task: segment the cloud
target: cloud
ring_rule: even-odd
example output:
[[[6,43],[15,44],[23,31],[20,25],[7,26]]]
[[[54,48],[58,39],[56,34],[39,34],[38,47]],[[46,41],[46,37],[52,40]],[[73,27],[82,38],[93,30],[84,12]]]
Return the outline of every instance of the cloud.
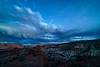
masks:
[[[38,12],[33,11],[31,8],[18,6],[16,5],[14,5],[14,8],[12,12],[9,12],[9,15],[4,16],[7,17],[11,18],[9,19],[11,20],[7,20],[6,18],[2,20],[6,20],[8,21],[6,27],[5,25],[1,25],[5,27],[3,27],[1,28],[6,31],[6,34],[12,35],[18,37],[32,38],[42,35],[46,35],[44,34],[50,33],[56,31],[56,26],[52,25],[51,26],[49,25],[45,22],[44,21],[44,20],[40,13]],[[8,29],[5,28],[8,27]]]
[[[46,40],[55,40],[59,38],[54,35],[49,33],[47,34],[46,34],[42,36],[38,37]]]
[[[62,29],[57,27],[56,25],[52,24],[48,24],[42,16],[40,12],[36,11],[33,11],[31,8],[23,6],[14,5],[12,9],[10,10],[7,11],[9,12],[3,11],[5,12],[0,13],[0,33],[3,32],[1,33],[9,35],[20,38],[24,38],[22,42],[26,42],[24,41],[31,42],[29,41],[34,42],[32,41],[36,42],[34,41],[39,42],[48,42],[57,43],[69,41],[79,40],[86,39],[91,39],[96,38],[91,36],[92,35],[97,35],[97,32],[99,36],[100,34],[99,30],[95,31],[92,30],[92,32],[88,31],[76,30],[77,29],[71,30],[62,30]],[[28,39],[32,39],[33,40],[28,40]],[[24,40],[25,39],[27,40]]]
[[[73,41],[86,40],[90,40],[97,39],[97,37],[91,36],[73,36],[75,37],[71,37],[70,40]]]
[[[16,6],[14,6],[17,11],[21,11],[24,10],[20,7],[15,5]]]

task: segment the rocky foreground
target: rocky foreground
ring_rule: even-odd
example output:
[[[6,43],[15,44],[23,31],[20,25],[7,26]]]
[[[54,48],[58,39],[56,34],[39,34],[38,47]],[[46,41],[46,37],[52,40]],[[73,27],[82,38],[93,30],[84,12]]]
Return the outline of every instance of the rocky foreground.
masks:
[[[60,44],[52,45],[54,44],[50,45],[40,46],[41,45],[33,46],[24,46],[17,44],[0,44],[0,67],[100,67],[100,40],[94,40],[90,41],[81,41],[68,43]]]

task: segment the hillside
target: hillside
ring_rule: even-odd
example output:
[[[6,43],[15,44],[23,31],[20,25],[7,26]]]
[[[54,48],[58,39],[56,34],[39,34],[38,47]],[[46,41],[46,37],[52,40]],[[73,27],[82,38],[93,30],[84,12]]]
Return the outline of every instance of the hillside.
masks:
[[[0,51],[0,67],[100,67],[100,40],[86,40],[84,41],[78,41],[67,43],[53,45],[53,44],[46,45],[42,45],[30,46],[31,47],[27,46],[23,47],[21,45],[15,44],[0,44],[0,49],[1,47],[2,51]]]

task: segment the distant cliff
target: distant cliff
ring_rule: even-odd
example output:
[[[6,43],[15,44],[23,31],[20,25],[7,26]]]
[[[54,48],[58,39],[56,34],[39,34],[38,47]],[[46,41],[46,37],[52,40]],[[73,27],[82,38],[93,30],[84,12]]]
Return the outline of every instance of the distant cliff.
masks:
[[[11,49],[18,48],[22,48],[24,47],[19,44],[13,43],[0,43],[0,49]]]

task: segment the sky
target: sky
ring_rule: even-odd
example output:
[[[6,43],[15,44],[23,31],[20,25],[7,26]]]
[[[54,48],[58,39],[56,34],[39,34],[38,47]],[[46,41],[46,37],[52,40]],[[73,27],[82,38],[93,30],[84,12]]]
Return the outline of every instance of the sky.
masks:
[[[100,0],[0,0],[0,37],[1,37],[0,41],[5,41],[5,42],[9,40],[13,41],[14,40],[21,43],[55,43],[71,41],[78,40],[96,39],[98,39],[100,36]]]

